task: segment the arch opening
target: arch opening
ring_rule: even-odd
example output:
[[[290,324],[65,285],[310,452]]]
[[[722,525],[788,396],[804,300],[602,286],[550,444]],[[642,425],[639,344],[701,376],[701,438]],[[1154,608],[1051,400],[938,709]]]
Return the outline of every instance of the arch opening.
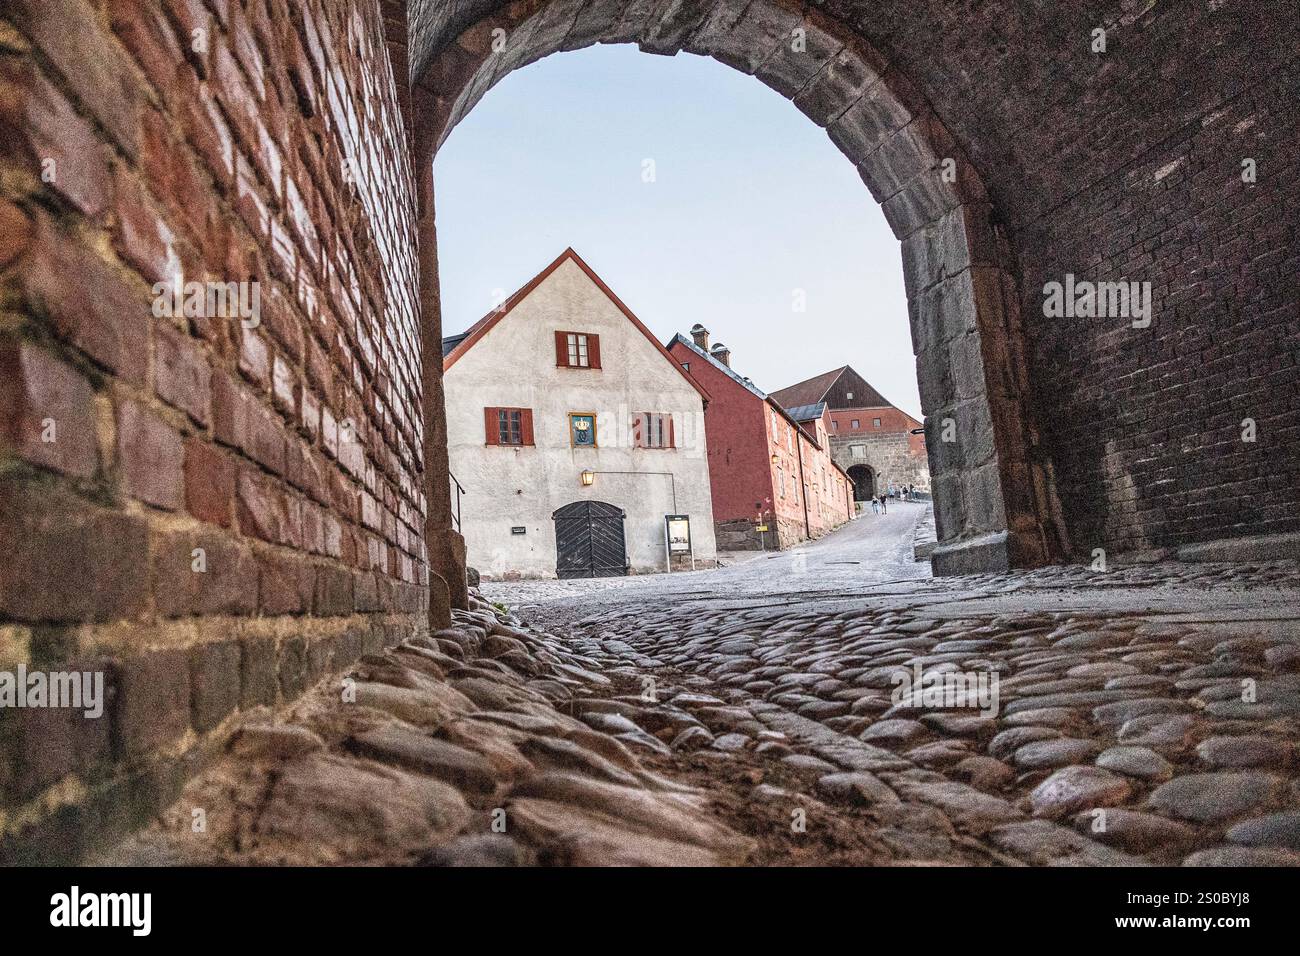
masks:
[[[854,500],[859,502],[868,500],[876,494],[876,477],[874,472],[868,465],[858,464],[848,467],[847,473],[853,482],[853,494]]]
[[[510,6],[470,27],[419,71],[413,91],[416,157],[421,203],[421,297],[426,326],[426,353],[440,337],[432,160],[449,133],[493,85],[512,71],[556,52],[575,50],[598,43],[634,43],[644,52],[671,56],[683,51],[707,56],[754,77],[787,98],[828,136],[859,173],[900,243],[939,541],[931,559],[936,575],[1048,564],[1070,553],[1047,459],[1039,446],[1027,399],[1029,387],[1014,258],[1000,230],[979,174],[917,89],[877,51],[850,30],[814,10],[769,0],[673,6],[654,15],[613,3],[556,0],[537,6]],[[435,441],[444,431],[439,360],[426,363],[426,435]]]

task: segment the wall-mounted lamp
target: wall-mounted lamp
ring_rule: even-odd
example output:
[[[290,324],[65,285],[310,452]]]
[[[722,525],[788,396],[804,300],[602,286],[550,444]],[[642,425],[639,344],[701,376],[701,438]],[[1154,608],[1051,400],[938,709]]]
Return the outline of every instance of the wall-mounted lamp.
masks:
[[[780,463],[780,459],[777,454],[773,453],[770,458],[771,464],[776,465]]]
[[[589,469],[585,469],[580,474],[580,478],[582,486],[593,486],[596,473]]]

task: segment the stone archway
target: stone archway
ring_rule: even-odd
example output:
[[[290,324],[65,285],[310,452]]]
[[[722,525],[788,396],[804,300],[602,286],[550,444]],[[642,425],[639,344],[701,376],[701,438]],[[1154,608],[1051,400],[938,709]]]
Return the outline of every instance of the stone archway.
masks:
[[[673,4],[664,11],[602,0],[551,0],[511,5],[476,22],[425,64],[417,66],[412,99],[421,224],[421,302],[425,325],[426,458],[446,467],[440,362],[432,352],[440,338],[432,161],[445,137],[491,87],[510,72],[548,55],[601,43],[636,43],[643,51],[670,56],[682,51],[710,56],[769,85],[821,127],[858,170],[900,242],[926,433],[939,542],[932,556],[937,574],[1036,566],[1069,553],[1051,479],[1030,413],[1015,265],[978,172],[922,96],[901,72],[854,33],[814,10],[774,0]],[[451,523],[434,512],[449,495],[431,491],[429,549],[435,568],[439,563],[437,538]]]
[[[867,501],[875,494],[875,474],[869,466],[861,464],[849,466],[847,473],[853,483],[853,496],[855,501]]]

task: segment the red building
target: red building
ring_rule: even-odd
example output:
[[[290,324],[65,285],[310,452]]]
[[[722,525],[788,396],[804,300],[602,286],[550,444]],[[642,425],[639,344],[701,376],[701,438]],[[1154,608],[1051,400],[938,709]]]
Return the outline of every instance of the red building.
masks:
[[[705,428],[717,546],[721,549],[781,548],[822,535],[850,519],[854,513],[851,479],[833,462],[829,439],[829,419],[802,426],[780,405],[731,367],[729,350],[719,342],[710,347],[708,330],[696,324],[689,339],[678,333],[667,345],[668,351],[710,396],[705,412]]]
[[[860,375],[849,366],[843,366],[775,392],[770,395],[801,422],[810,417],[826,418],[825,430],[832,458],[851,478],[855,487],[855,498],[860,501],[893,488],[909,486],[925,491],[930,487],[927,450],[921,422],[890,403]]]

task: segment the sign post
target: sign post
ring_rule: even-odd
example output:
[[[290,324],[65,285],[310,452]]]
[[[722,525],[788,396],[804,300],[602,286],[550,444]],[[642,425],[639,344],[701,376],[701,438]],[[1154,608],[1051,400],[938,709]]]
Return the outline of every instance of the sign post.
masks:
[[[674,554],[689,552],[692,570],[696,570],[693,549],[693,544],[690,531],[690,520],[689,515],[665,515],[665,538],[667,553],[667,562],[669,573],[672,569],[672,559]]]

